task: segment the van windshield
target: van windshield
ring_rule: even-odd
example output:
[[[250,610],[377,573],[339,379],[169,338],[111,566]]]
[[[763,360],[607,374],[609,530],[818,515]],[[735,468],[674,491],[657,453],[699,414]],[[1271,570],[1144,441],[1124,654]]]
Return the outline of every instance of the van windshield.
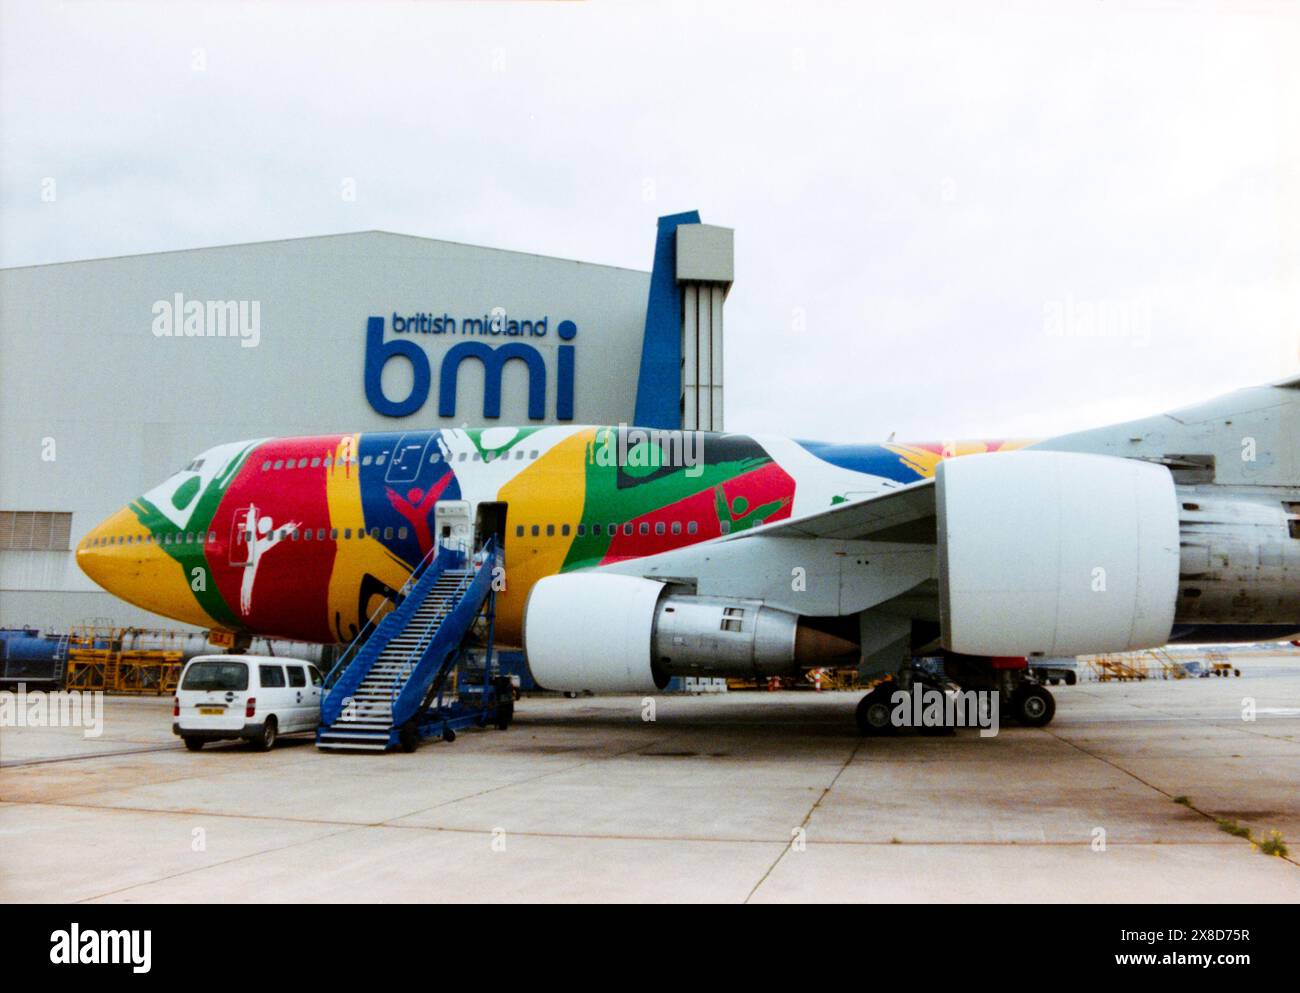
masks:
[[[214,661],[197,661],[187,670],[181,688],[185,690],[212,691],[241,691],[247,689],[249,676],[247,663],[237,661]]]

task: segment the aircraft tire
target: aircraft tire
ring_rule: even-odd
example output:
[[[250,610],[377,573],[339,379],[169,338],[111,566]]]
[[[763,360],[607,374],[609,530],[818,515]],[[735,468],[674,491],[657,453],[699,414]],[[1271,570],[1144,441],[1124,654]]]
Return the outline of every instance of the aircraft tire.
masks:
[[[864,736],[885,736],[892,735],[897,732],[890,718],[892,704],[890,700],[892,683],[888,683],[876,688],[864,696],[857,706],[855,716],[859,733]]]
[[[1013,716],[1019,724],[1029,727],[1043,727],[1050,723],[1055,714],[1055,701],[1051,693],[1044,687],[1032,684],[1023,684],[1014,691],[1011,700]]]

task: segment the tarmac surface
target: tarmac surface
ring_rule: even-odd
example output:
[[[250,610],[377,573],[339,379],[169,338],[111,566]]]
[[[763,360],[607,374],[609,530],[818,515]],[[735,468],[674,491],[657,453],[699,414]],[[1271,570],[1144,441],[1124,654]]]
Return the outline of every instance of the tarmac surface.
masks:
[[[0,727],[0,899],[7,902],[504,901],[1049,901],[1300,901],[1300,654],[1287,656],[1233,657],[1243,677],[1060,686],[1056,721],[1045,730],[1004,726],[995,738],[966,729],[947,737],[860,738],[852,725],[857,694],[796,692],[659,697],[650,723],[640,697],[525,698],[510,730],[463,732],[454,743],[428,742],[412,755],[319,753],[308,737],[286,738],[268,755],[231,742],[188,754],[170,732],[170,699],[108,697],[101,737],[85,737],[81,727]],[[1287,857],[1269,856],[1217,822],[1248,829],[1256,841],[1276,830],[1291,847]],[[1243,720],[1243,699],[1254,701],[1254,720]]]

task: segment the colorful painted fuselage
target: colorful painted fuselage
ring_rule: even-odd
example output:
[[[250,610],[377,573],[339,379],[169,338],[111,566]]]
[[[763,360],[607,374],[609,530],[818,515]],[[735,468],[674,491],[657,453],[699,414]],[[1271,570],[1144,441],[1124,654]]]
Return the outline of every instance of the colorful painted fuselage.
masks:
[[[906,445],[833,445],[731,434],[689,434],[565,426],[352,434],[246,441],[214,447],[92,531],[77,547],[78,563],[93,580],[121,598],[167,617],[210,628],[322,643],[346,642],[393,596],[436,541],[435,509],[439,501],[500,502],[507,506],[504,535],[505,589],[497,601],[497,641],[517,645],[527,593],[544,576],[651,555],[884,491],[931,476],[942,457],[1023,445],[995,442]]]

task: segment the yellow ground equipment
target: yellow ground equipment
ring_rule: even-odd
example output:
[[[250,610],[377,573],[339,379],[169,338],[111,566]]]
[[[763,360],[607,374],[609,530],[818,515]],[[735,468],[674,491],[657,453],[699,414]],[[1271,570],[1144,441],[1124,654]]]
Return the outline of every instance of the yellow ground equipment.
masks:
[[[90,690],[139,695],[166,695],[175,691],[183,662],[183,654],[180,650],[124,647],[137,639],[131,637],[143,633],[136,629],[79,625],[69,631],[65,683],[67,689]]]

